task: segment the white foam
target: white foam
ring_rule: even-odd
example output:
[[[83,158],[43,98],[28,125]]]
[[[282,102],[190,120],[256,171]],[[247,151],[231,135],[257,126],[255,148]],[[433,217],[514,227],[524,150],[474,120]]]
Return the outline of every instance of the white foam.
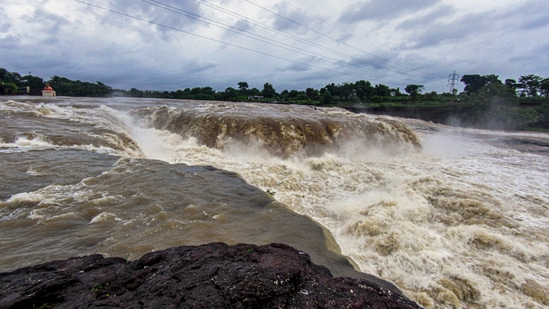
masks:
[[[98,223],[102,223],[114,221],[121,221],[123,220],[116,216],[116,214],[108,212],[102,212],[91,219],[90,224]]]
[[[536,301],[509,283],[487,275],[494,260],[500,261],[501,267],[523,282],[534,278],[524,272],[536,273],[541,286],[548,286],[549,272],[541,267],[548,242],[547,235],[540,234],[539,227],[549,223],[546,218],[528,212],[536,204],[549,205],[545,188],[549,187],[546,176],[547,162],[544,157],[522,154],[515,151],[498,149],[461,136],[440,134],[425,137],[426,145],[422,153],[410,153],[404,156],[354,155],[351,150],[346,157],[326,153],[321,157],[283,160],[258,151],[246,152],[246,145],[236,143],[225,148],[224,153],[189,143],[186,148],[178,146],[186,141],[166,144],[189,164],[210,164],[220,168],[236,171],[250,183],[275,193],[274,197],[299,213],[312,217],[330,230],[339,242],[343,252],[353,258],[364,271],[380,276],[396,283],[412,298],[423,299],[423,304],[438,303],[447,306],[465,306],[472,303],[488,308],[504,304],[515,307],[534,305]],[[465,284],[477,298],[473,299],[462,299],[449,288],[450,284]],[[475,224],[473,220],[485,216],[498,218],[510,224],[485,227],[482,223]],[[463,207],[469,212],[481,211],[476,215],[455,212],[456,220],[468,220],[469,223],[455,221],[456,227],[443,220],[452,220],[454,210],[441,208],[446,204],[450,207]],[[170,134],[156,132],[160,138],[168,142]],[[506,295],[499,294],[498,289],[507,289]],[[517,226],[521,232],[513,232],[511,226]]]

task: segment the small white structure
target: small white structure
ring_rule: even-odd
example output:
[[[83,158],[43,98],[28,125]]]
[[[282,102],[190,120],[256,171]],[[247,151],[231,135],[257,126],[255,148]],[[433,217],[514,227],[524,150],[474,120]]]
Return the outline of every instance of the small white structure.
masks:
[[[262,96],[248,96],[248,100],[251,101],[263,100],[264,97]]]
[[[46,86],[42,91],[42,96],[47,97],[54,97],[56,96],[56,92],[53,89],[49,84],[46,84]]]

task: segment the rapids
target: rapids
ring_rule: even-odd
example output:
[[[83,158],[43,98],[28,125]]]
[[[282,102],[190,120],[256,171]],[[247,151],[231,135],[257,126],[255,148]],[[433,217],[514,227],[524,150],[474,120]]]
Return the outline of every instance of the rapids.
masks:
[[[358,269],[394,283],[408,296],[427,308],[468,308],[517,307],[542,308],[549,305],[549,135],[544,133],[500,132],[453,128],[417,120],[353,114],[338,108],[314,108],[306,106],[134,99],[127,98],[101,99],[16,97],[0,102],[0,148],[2,184],[0,190],[1,271],[54,259],[92,253],[135,258],[146,252],[173,246],[214,241],[263,243],[284,242],[310,253],[315,262],[325,264],[337,275],[355,275],[338,252],[348,256]]]

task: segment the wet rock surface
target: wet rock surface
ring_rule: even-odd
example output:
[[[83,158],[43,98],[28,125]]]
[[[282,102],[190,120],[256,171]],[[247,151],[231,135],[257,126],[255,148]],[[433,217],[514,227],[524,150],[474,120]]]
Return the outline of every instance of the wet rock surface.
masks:
[[[185,246],[149,253],[138,260],[130,261],[120,258],[105,258],[99,255],[72,258],[19,269],[8,273],[0,273],[0,308],[218,308],[420,308],[417,304],[395,292],[363,279],[354,279],[343,277],[333,278],[328,269],[312,263],[308,254],[283,244],[273,244],[261,246],[242,244],[231,246],[221,243],[213,243],[200,246]]]

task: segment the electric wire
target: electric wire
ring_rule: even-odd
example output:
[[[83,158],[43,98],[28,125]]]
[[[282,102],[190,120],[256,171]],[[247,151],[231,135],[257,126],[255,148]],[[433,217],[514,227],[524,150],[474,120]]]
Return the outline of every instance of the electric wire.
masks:
[[[342,51],[327,47],[323,45],[280,30],[259,21],[252,19],[240,14],[204,0],[194,0],[211,8],[231,16],[244,20],[262,28],[281,35],[298,41],[304,44],[338,55],[349,58],[349,59],[358,63],[364,62],[363,60]],[[319,32],[292,20],[279,14],[260,6],[259,7],[266,10],[271,13],[284,18],[292,22],[322,35],[336,41],[340,44],[349,45],[341,41],[322,34]],[[411,77],[402,77],[407,80],[415,81],[418,76],[409,73],[391,69],[386,67],[385,70],[394,72]],[[380,74],[378,71],[344,61],[340,60],[340,63],[345,63],[353,66],[357,66],[370,71]],[[371,54],[364,51],[360,50],[359,51],[369,54]],[[319,20],[323,23],[327,22],[314,18]],[[383,58],[387,62],[391,62],[388,60]],[[298,10],[302,11],[299,7]]]
[[[280,14],[276,12],[258,4],[249,0],[243,0],[257,7],[283,19],[286,20],[303,28],[319,35],[340,44],[360,52],[366,54],[384,61],[390,64],[391,60],[374,54],[353,46],[341,40],[337,39],[325,34],[318,31],[312,28]],[[392,71],[413,77],[418,77],[414,75],[406,72],[392,70],[386,68],[386,70]]]
[[[243,46],[227,42],[206,36],[170,26],[166,25],[150,20],[126,13],[125,13],[80,0],[73,0],[73,1],[116,14],[122,16],[144,22],[171,30],[187,34],[211,41],[225,45],[248,51],[278,59],[309,67],[314,68],[321,70],[338,74],[344,75],[355,76],[349,73],[337,71],[307,63],[287,58],[264,52]]]
[[[267,30],[284,36],[293,39],[310,46],[338,55],[350,58],[356,60],[361,60],[355,58],[351,55],[342,52],[308,40],[302,38],[279,30],[266,24],[247,17],[232,11],[203,0],[195,0],[216,10],[220,11],[228,15],[244,20],[260,27]]]
[[[144,18],[94,4],[81,0],[73,0],[76,2],[130,18],[175,31],[187,34],[215,42],[220,44],[237,48],[262,55],[301,65],[306,67],[313,68],[342,75],[350,76],[354,76],[360,79],[364,79],[364,76],[360,76],[347,72],[343,72],[323,67],[306,62],[295,60],[270,53],[217,39],[204,35],[166,25],[152,20],[148,20]],[[181,15],[200,20],[204,22],[226,30],[240,34],[281,48],[302,54],[304,53],[282,42],[272,43],[271,39],[255,34],[208,19],[202,17],[196,14],[167,5],[155,0],[141,0],[144,2]],[[376,74],[381,74],[380,70],[376,71],[347,63],[347,62],[332,58],[308,51],[308,56],[315,55],[320,57],[322,61],[329,62],[338,65],[343,65],[351,67],[358,70],[370,71]],[[376,79],[383,81],[383,78]],[[196,0],[204,2],[203,0]]]
[[[324,61],[337,65],[344,65],[353,69],[368,71],[379,74],[379,72],[343,61],[314,52],[300,49],[286,43],[241,29],[207,18],[201,16],[197,14],[154,0],[141,0],[144,2],[171,12],[193,19],[198,20],[212,26],[244,36],[273,46],[292,51],[299,54],[307,56],[314,56],[318,57]]]
[[[301,8],[290,2],[285,0],[280,0],[283,2],[292,7],[311,18],[323,24],[328,25],[328,24],[325,20],[314,15]],[[390,51],[385,48],[385,47],[370,43],[371,45],[375,45],[377,47],[385,50],[386,51]],[[359,49],[355,49],[355,47],[351,46],[350,47],[352,48],[359,51],[366,53],[366,52]],[[405,66],[409,68],[411,68],[411,66],[405,64],[401,64],[399,65]],[[407,74],[411,76],[419,77],[419,76],[412,74]],[[388,61],[393,62],[389,58]],[[204,1],[202,0],[195,0],[198,1]]]

